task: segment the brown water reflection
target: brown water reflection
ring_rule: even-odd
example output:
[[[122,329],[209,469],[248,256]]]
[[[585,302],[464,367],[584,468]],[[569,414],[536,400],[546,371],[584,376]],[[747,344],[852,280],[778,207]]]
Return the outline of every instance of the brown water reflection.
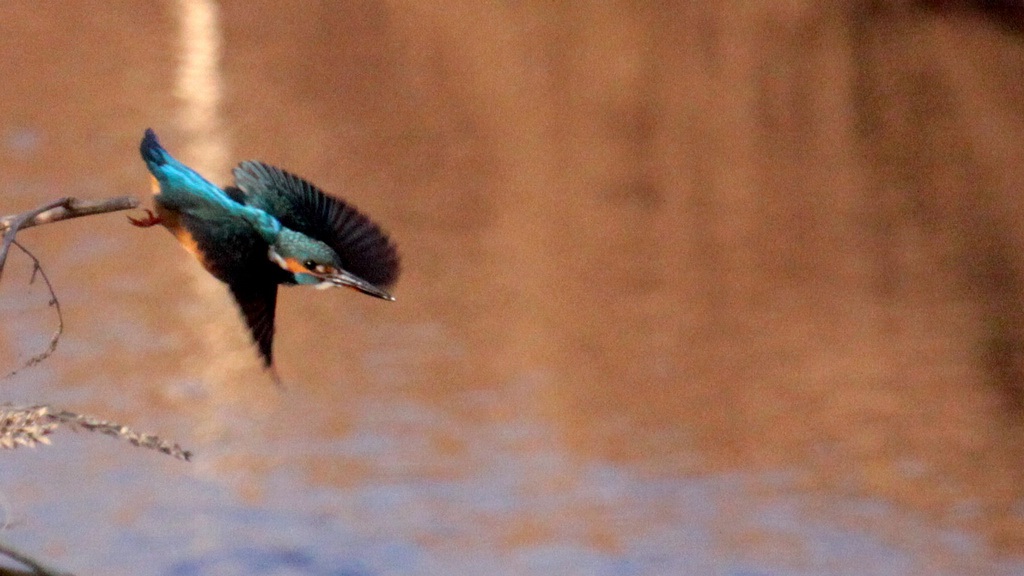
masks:
[[[173,152],[221,181],[237,159],[258,158],[290,169],[344,195],[384,224],[399,242],[405,265],[393,306],[348,294],[285,290],[280,299],[277,358],[288,389],[278,392],[261,372],[226,293],[162,232],[133,229],[118,215],[56,225],[24,235],[50,269],[64,303],[69,331],[57,355],[41,370],[3,384],[9,397],[66,405],[174,433],[200,453],[192,468],[152,461],[93,439],[75,440],[99,478],[83,490],[105,494],[112,471],[128,502],[88,495],[87,513],[115,519],[122,530],[101,543],[126,560],[108,563],[88,555],[75,531],[57,546],[45,525],[12,537],[71,566],[132,572],[132,538],[197,558],[247,542],[259,550],[243,561],[288,564],[262,554],[282,544],[253,527],[237,535],[222,526],[272,510],[269,525],[342,536],[319,543],[328,558],[377,553],[375,535],[395,536],[406,560],[351,568],[356,573],[563,573],[696,574],[1010,573],[1020,566],[1024,309],[1020,306],[1022,221],[1021,37],[971,15],[921,11],[898,3],[758,4],[619,3],[596,6],[538,3],[181,2],[0,3],[0,188],[5,214],[62,195],[145,194],[146,177],[135,148],[144,127],[153,125]],[[5,278],[0,360],[12,365],[46,338],[45,297],[23,287],[27,274]],[[63,483],[26,488],[39,462],[16,459],[25,469],[5,471],[7,498],[43,515]],[[178,565],[178,573],[217,573],[198,564]],[[199,513],[181,520],[167,498]]]

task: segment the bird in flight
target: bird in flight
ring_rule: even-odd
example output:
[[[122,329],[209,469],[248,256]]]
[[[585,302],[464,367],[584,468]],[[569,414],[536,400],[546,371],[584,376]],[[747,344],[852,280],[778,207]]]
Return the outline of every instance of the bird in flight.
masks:
[[[152,176],[155,211],[149,210],[144,218],[129,218],[132,224],[143,228],[162,224],[213,276],[227,284],[244,317],[265,365],[277,382],[272,347],[278,285],[311,285],[319,288],[346,287],[385,300],[395,300],[387,290],[395,283],[400,269],[397,249],[380,227],[343,200],[327,194],[300,177],[258,161],[242,161],[233,171],[235,185],[219,188],[168,154],[151,129],[147,129],[139,150]]]

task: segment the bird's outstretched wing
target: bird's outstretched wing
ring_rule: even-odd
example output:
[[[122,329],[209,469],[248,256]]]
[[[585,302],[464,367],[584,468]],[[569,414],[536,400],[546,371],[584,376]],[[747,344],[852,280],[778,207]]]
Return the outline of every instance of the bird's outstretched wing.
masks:
[[[208,271],[228,286],[242,313],[253,339],[257,345],[265,366],[273,372],[272,346],[274,333],[275,309],[278,283],[289,281],[289,275],[266,258],[268,245],[248,226],[238,226],[238,221],[231,218],[211,220],[201,219],[186,213],[179,216],[181,224],[194,244],[201,261]],[[274,380],[279,380],[274,372]]]
[[[277,284],[272,282],[240,282],[229,284],[230,290],[241,310],[254,340],[257,345],[266,368],[273,369],[273,355],[272,346],[274,334],[274,326],[277,289]]]
[[[246,195],[246,203],[273,215],[286,227],[324,242],[338,254],[345,270],[377,286],[386,288],[394,284],[398,276],[400,265],[396,248],[379,226],[341,199],[328,195],[306,180],[278,168],[256,161],[241,162],[233,171],[236,184]]]

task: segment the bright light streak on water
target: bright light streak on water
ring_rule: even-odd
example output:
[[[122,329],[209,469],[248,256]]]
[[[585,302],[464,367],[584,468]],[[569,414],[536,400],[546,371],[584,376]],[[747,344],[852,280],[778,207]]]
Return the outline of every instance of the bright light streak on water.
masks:
[[[179,59],[176,77],[175,94],[179,101],[179,119],[186,139],[175,147],[173,142],[164,141],[164,145],[189,165],[215,183],[224,183],[229,175],[229,146],[225,128],[219,116],[222,95],[221,60],[223,43],[217,3],[210,0],[180,0],[176,5],[179,24]],[[259,365],[257,357],[236,306],[223,284],[215,279],[190,258],[182,259],[184,271],[192,276],[192,295],[188,296],[184,315],[201,339],[201,344],[188,344],[193,357],[187,359],[183,374],[190,378],[202,378],[202,385],[210,386],[205,423],[200,431],[202,436],[208,438],[222,435],[225,425],[217,409],[237,398],[232,387],[250,384],[252,379],[244,377],[245,372]]]
[[[180,0],[177,4],[180,32],[179,47],[181,51],[174,94],[181,102],[180,120],[188,138],[186,158],[191,166],[211,179],[225,177],[228,166],[228,145],[219,116],[219,108],[222,94],[222,85],[220,67],[222,44],[218,8],[212,0]]]

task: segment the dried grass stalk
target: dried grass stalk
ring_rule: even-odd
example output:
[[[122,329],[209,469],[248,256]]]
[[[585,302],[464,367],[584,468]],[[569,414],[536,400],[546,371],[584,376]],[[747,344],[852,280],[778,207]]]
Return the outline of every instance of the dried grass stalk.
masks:
[[[139,433],[124,425],[94,417],[63,410],[57,411],[48,406],[15,407],[4,403],[0,408],[0,448],[11,449],[21,446],[33,447],[39,444],[51,444],[48,436],[62,424],[76,430],[80,428],[88,431],[101,433],[127,441],[136,446],[152,449],[185,461],[191,461],[192,452],[184,449],[179,444],[166,441],[155,435]]]

